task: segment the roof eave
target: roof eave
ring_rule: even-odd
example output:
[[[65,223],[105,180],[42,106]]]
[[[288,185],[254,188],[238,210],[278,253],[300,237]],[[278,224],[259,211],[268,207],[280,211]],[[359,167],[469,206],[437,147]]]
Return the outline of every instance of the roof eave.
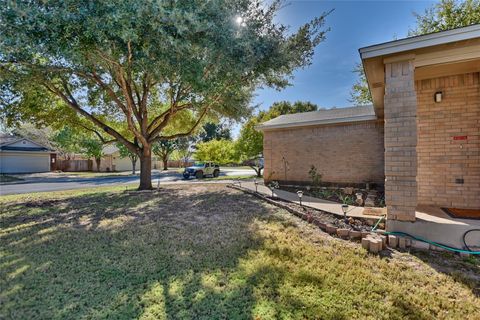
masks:
[[[318,120],[298,122],[273,125],[262,125],[262,124],[255,126],[255,129],[261,131],[271,130],[278,129],[282,129],[300,127],[313,126],[317,125],[338,124],[350,123],[354,122],[365,121],[377,120],[377,115],[366,115],[364,116],[349,117],[333,119]]]
[[[362,59],[366,59],[381,56],[429,47],[471,39],[476,37],[480,37],[480,24],[475,24],[470,26],[444,31],[427,34],[388,42],[361,48],[358,50]]]

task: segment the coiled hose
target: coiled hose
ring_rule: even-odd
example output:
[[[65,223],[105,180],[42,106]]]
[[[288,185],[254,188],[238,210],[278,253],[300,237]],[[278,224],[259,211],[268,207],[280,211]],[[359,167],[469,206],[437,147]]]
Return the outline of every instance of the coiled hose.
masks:
[[[427,243],[441,248],[449,251],[461,253],[465,253],[475,255],[480,255],[480,251],[474,251],[470,249],[466,242],[466,236],[471,232],[480,232],[480,229],[473,229],[466,231],[463,235],[463,241],[464,245],[467,250],[460,249],[439,243],[428,240],[420,237],[414,236],[404,232],[386,232],[383,234],[389,235],[393,235],[406,236],[415,240]],[[375,232],[377,228],[380,223],[385,217],[385,215],[379,218],[379,219],[372,229],[372,232]]]

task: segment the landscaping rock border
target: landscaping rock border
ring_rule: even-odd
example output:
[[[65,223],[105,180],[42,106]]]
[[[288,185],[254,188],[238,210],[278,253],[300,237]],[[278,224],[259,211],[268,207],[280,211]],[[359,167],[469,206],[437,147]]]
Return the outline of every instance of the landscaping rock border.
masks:
[[[325,232],[338,238],[357,242],[361,240],[362,242],[369,243],[367,250],[373,253],[377,253],[381,250],[385,249],[385,245],[381,245],[378,250],[378,245],[370,245],[370,242],[377,242],[378,235],[374,232],[368,231],[362,231],[350,229],[343,227],[338,227],[331,224],[327,223],[307,212],[306,211],[298,210],[282,203],[280,201],[276,201],[264,195],[236,185],[227,185],[227,187],[235,189],[257,197],[267,202],[280,208],[284,209],[307,222],[315,225]],[[386,245],[386,241],[379,240],[381,243]],[[380,236],[385,238],[385,236]]]
[[[376,254],[388,248],[404,250],[411,248],[422,250],[426,250],[450,252],[442,248],[420,241],[414,240],[408,237],[404,237],[395,235],[385,235],[385,230],[377,229],[374,232],[353,230],[342,227],[338,227],[323,221],[317,218],[305,211],[298,210],[289,206],[279,201],[276,201],[264,195],[236,185],[227,185],[227,187],[241,191],[257,197],[271,204],[286,210],[305,221],[315,225],[325,232],[344,240],[348,240],[356,242],[361,242],[363,248],[372,253]],[[469,256],[464,253],[460,256]],[[287,201],[282,199],[283,202],[289,202]]]

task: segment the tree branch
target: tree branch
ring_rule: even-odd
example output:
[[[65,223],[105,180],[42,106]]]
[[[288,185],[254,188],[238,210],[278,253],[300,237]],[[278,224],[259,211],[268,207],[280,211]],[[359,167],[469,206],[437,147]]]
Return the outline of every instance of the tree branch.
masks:
[[[191,135],[201,122],[206,115],[209,109],[209,107],[206,107],[203,111],[199,118],[198,118],[196,122],[189,131],[182,133],[172,135],[168,136],[159,136],[155,138],[152,140],[150,141],[165,140],[169,140],[187,136]]]
[[[85,110],[81,108],[70,92],[68,90],[68,96],[60,90],[54,86],[47,84],[45,81],[43,84],[47,90],[60,97],[69,106],[74,110],[83,116],[97,126],[104,130],[108,134],[112,136],[122,143],[131,151],[137,153],[138,151],[135,145],[129,141],[118,132],[114,129],[103,122]]]

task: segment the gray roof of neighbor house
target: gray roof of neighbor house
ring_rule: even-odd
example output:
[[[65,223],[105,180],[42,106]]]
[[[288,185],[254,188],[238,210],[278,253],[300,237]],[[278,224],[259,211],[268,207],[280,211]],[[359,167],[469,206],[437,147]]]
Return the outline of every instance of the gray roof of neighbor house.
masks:
[[[40,151],[44,152],[49,151],[53,151],[48,148],[39,144],[36,142],[26,138],[24,138],[17,136],[4,133],[0,133],[0,150],[3,151]],[[37,146],[38,147],[26,146],[28,147],[12,146],[12,145],[18,141],[22,141],[23,140],[28,141]]]
[[[19,137],[12,135],[11,135],[7,133],[0,133],[0,145],[2,145],[12,143],[20,139]]]
[[[344,123],[360,121],[376,120],[377,119],[372,105],[367,105],[365,106],[360,106],[340,108],[335,108],[316,111],[292,114],[282,115],[273,119],[256,126],[257,130],[264,130],[286,128],[307,126],[327,124]]]

